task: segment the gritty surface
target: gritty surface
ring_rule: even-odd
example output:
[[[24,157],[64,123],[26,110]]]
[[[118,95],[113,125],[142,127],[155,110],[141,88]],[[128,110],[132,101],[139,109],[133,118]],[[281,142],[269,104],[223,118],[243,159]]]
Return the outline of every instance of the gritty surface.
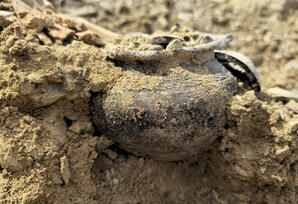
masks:
[[[87,31],[82,25],[74,25],[69,21],[56,20],[54,14],[44,13],[42,21],[26,19],[21,22],[36,22],[33,27],[28,23],[24,33],[15,16],[0,18],[1,33],[0,40],[0,202],[33,203],[129,203],[297,203],[297,175],[298,167],[297,138],[298,104],[294,100],[273,98],[266,94],[266,90],[273,87],[279,87],[295,93],[298,87],[297,80],[298,71],[297,58],[297,1],[292,0],[276,1],[249,1],[239,4],[237,0],[191,1],[162,1],[156,8],[157,2],[152,0],[152,4],[139,1],[101,1],[89,19],[104,27],[123,33],[141,31],[151,33],[157,29],[168,30],[177,22],[202,31],[234,34],[233,49],[242,52],[254,61],[260,74],[264,92],[256,94],[252,91],[233,97],[228,116],[228,124],[223,135],[195,160],[179,162],[163,162],[126,153],[94,128],[88,106],[92,93],[106,92],[126,74],[111,62],[106,60],[106,54],[100,50],[101,42],[97,36],[90,46],[90,37],[85,43],[78,33]],[[8,12],[12,9],[9,5],[1,2],[0,8]],[[56,22],[55,32],[43,32],[50,31]],[[75,9],[79,13],[83,10]]]

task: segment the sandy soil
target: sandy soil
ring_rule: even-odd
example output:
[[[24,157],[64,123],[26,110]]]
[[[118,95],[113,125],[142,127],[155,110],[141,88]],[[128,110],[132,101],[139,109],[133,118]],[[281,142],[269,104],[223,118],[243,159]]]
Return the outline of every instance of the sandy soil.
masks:
[[[249,91],[232,99],[228,113],[228,123],[223,134],[195,159],[190,161],[169,162],[133,155],[122,150],[112,141],[96,129],[92,121],[89,105],[92,96],[107,91],[118,81],[126,76],[126,72],[108,60],[104,48],[104,40],[97,34],[83,34],[87,29],[84,25],[74,23],[71,19],[61,18],[47,9],[41,13],[35,11],[25,16],[17,17],[10,3],[0,2],[0,10],[10,13],[5,17],[0,15],[0,185],[0,203],[172,203],[298,203],[298,155],[297,150],[298,110],[297,95],[298,79],[298,21],[296,20],[298,4],[296,0],[271,1],[267,0],[261,1],[216,0],[210,1],[153,1],[148,2],[135,0],[125,1],[106,0],[87,4],[80,1],[66,1],[59,11],[85,17],[92,22],[118,33],[139,32],[153,33],[157,30],[169,30],[176,22],[201,31],[216,33],[231,33],[234,38],[230,49],[242,52],[253,60],[260,75],[263,91],[259,93]],[[290,91],[290,96],[278,96],[272,94],[272,89],[277,87]]]

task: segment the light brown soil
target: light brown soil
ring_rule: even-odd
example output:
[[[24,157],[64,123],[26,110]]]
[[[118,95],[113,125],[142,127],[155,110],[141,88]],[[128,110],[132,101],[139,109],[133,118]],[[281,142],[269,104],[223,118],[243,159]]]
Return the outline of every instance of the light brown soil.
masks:
[[[90,20],[119,33],[136,32],[144,32],[151,33],[157,30],[169,30],[176,22],[201,31],[216,33],[231,33],[235,37],[230,49],[242,52],[254,61],[261,78],[263,92],[256,94],[253,90],[233,98],[228,114],[229,122],[222,136],[193,161],[166,162],[133,155],[122,150],[93,126],[89,105],[90,99],[93,94],[107,91],[118,81],[125,79],[126,73],[107,59],[99,40],[96,46],[87,44],[77,38],[77,33],[87,30],[81,25],[76,25],[59,19],[51,12],[44,11],[45,26],[49,31],[56,22],[69,33],[65,40],[58,31],[41,38],[40,27],[24,28],[28,19],[19,20],[14,14],[11,18],[0,18],[0,123],[0,203],[175,203],[298,203],[298,176],[297,130],[295,124],[298,120],[298,103],[292,100],[276,101],[266,93],[266,89],[277,86],[295,92],[298,86],[298,42],[297,0],[273,1],[250,1],[224,0],[202,1],[116,1],[108,0],[96,4],[96,15],[87,16]],[[9,5],[0,3],[1,10],[13,10]],[[69,1],[62,10],[77,6]],[[84,8],[76,1],[78,8]]]

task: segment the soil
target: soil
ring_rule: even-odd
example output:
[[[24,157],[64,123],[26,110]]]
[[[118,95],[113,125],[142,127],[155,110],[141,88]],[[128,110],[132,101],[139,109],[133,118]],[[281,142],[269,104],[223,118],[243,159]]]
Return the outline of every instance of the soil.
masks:
[[[99,34],[90,32],[83,24],[76,23],[69,18],[58,17],[54,12],[47,10],[40,12],[36,10],[24,16],[22,12],[16,14],[9,1],[0,2],[0,32],[0,203],[191,203],[298,203],[298,155],[297,151],[298,109],[297,97],[298,77],[298,5],[297,0],[269,1],[247,1],[229,0],[139,1],[135,0],[123,1],[108,0],[106,1],[65,1],[58,10],[72,15],[81,16],[103,27],[121,34],[133,32],[144,32],[149,34],[159,31],[167,31],[177,23],[201,31],[219,34],[232,34],[234,38],[229,49],[241,52],[250,58],[256,66],[262,83],[262,92],[249,91],[233,97],[228,112],[228,122],[222,135],[196,158],[188,161],[167,162],[125,152],[113,141],[97,130],[93,123],[89,107],[90,99],[99,93],[106,93],[117,82],[125,81],[126,72],[109,60],[104,50],[105,40]],[[291,93],[291,97],[274,97],[267,90],[278,87]]]

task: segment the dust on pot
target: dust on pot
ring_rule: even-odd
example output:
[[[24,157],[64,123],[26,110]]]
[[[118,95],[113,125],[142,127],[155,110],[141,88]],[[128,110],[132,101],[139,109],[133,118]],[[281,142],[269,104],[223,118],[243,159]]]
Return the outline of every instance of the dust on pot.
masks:
[[[99,130],[119,144],[120,148],[135,154],[148,156],[160,160],[176,161],[194,157],[221,135],[227,120],[227,111],[231,97],[240,91],[238,84],[239,79],[249,87],[259,92],[259,80],[253,64],[245,57],[239,54],[240,58],[233,52],[223,51],[228,45],[232,37],[228,35],[217,35],[203,33],[183,28],[179,28],[169,33],[148,35],[140,33],[129,34],[110,40],[105,47],[110,60],[123,69],[124,75],[118,79],[113,87],[105,93],[100,94],[93,98],[91,108],[94,122]]]

